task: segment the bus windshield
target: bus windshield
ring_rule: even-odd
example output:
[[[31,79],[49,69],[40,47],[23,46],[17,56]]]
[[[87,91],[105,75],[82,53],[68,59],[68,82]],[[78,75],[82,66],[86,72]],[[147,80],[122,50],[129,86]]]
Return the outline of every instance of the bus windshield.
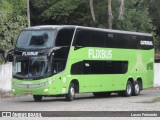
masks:
[[[34,48],[38,49],[49,48],[53,46],[54,45],[56,30],[26,30],[21,32],[17,42],[16,48],[17,46],[17,48],[30,49]]]
[[[15,77],[20,79],[24,78],[22,79],[36,79],[43,78],[47,77],[51,75],[51,64],[49,60],[48,61],[47,56],[31,57],[24,57],[18,56],[14,58],[13,67],[13,77]]]

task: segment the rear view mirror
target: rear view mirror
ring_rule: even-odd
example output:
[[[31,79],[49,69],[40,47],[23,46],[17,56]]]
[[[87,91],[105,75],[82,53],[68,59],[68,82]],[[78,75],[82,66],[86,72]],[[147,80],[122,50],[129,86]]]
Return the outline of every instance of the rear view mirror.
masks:
[[[10,62],[14,61],[13,60],[13,55],[12,54],[8,54],[7,56],[7,60]]]

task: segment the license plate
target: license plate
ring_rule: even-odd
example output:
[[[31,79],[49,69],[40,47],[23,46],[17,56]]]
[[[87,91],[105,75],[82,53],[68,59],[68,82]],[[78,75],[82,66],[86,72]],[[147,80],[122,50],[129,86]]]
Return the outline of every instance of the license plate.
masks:
[[[32,92],[30,91],[26,91],[25,94],[32,94]]]

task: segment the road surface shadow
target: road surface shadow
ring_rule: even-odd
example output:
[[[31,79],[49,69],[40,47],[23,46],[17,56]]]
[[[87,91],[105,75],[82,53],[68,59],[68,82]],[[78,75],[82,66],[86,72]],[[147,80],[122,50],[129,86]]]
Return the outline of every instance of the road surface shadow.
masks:
[[[132,99],[132,97],[137,97],[139,96],[135,96],[127,97],[121,96],[115,93],[110,96],[100,97],[96,97],[91,94],[87,95],[88,94],[78,94],[76,95],[74,100],[76,101],[79,100],[85,100],[94,99],[92,100],[98,99],[96,100],[103,99],[108,99],[115,98],[113,99],[121,98],[128,99],[126,98]],[[43,97],[41,101],[37,101],[40,102],[44,103],[47,102],[68,102],[70,101],[66,101],[65,97]],[[33,98],[31,100],[21,101],[16,101],[19,102],[35,102]],[[139,97],[142,96],[146,96],[149,94],[140,94]],[[30,97],[32,97],[31,95]]]

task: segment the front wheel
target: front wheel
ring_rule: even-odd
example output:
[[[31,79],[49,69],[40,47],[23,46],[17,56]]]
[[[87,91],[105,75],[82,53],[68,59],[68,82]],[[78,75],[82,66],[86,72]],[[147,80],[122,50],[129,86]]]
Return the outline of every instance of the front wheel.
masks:
[[[42,96],[40,95],[33,95],[34,101],[36,101],[37,102],[42,100]]]
[[[66,96],[66,100],[69,101],[73,101],[75,96],[75,91],[74,84],[72,82],[69,87],[68,95],[67,93]]]
[[[139,82],[135,82],[133,89],[133,96],[138,96],[140,92],[140,86]]]

